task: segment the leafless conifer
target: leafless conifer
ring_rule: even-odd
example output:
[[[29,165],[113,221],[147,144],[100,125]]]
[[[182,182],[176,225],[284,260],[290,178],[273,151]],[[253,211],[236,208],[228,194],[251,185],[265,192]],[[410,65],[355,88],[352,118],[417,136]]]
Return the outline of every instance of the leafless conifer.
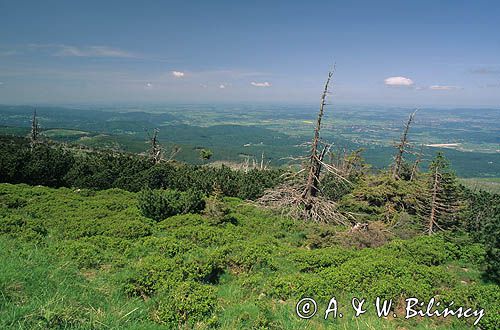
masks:
[[[168,157],[165,158],[165,154],[167,154],[167,152],[164,148],[160,143],[158,137],[159,129],[155,128],[151,136],[146,130],[148,137],[148,142],[150,146],[148,153],[148,156],[155,165],[163,161],[172,161],[175,157],[181,150],[181,148],[177,146],[173,146],[171,150],[168,153]]]
[[[310,145],[308,156],[299,158],[303,161],[303,168],[297,172],[293,173],[289,177],[285,179],[285,183],[274,189],[267,190],[258,202],[262,205],[281,210],[282,212],[294,218],[322,222],[335,223],[347,225],[349,221],[347,216],[337,211],[337,206],[335,202],[320,195],[320,184],[323,169],[346,181],[341,175],[335,164],[330,164],[324,161],[325,156],[330,152],[331,145],[323,142],[320,138],[321,123],[324,113],[327,95],[329,94],[329,86],[335,70],[329,72],[321,97],[319,111],[314,132],[313,139]]]
[[[415,115],[418,109],[410,114],[402,134],[400,142],[396,146],[397,152],[394,158],[394,162],[392,168],[392,177],[395,179],[399,179],[404,160],[404,155],[407,151],[407,148],[409,144],[408,140],[408,136],[409,130]]]
[[[33,115],[31,123],[30,142],[30,145],[32,149],[33,149],[38,142],[39,142],[40,128],[37,117],[36,108],[33,113]]]

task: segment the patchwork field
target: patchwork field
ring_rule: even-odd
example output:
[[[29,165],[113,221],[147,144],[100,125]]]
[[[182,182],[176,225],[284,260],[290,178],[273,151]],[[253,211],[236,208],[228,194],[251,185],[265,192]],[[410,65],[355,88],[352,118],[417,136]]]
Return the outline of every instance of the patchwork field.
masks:
[[[213,151],[212,161],[244,162],[265,158],[265,162],[277,167],[287,165],[305,152],[302,145],[311,139],[317,107],[313,105],[309,106],[243,105],[160,105],[136,107],[129,106],[86,109],[79,109],[44,107],[38,109],[39,121],[46,138],[100,148],[108,148],[139,153],[148,149],[147,141],[154,128],[159,128],[158,138],[164,145],[167,152],[175,146],[181,147],[175,159],[197,164],[204,163],[199,157],[199,149],[208,148]],[[413,154],[419,153],[422,149],[424,167],[437,151],[443,151],[451,161],[457,174],[462,177],[497,177],[500,172],[500,129],[497,124],[500,120],[500,111],[496,109],[429,109],[418,110],[410,135]],[[394,150],[393,145],[400,137],[404,121],[413,109],[406,108],[333,105],[327,109],[323,123],[322,138],[326,141],[333,143],[332,152],[340,153],[345,149],[349,150],[364,149],[363,156],[376,169],[385,168],[392,160]],[[0,106],[0,133],[25,136],[29,131],[33,108],[21,106]]]

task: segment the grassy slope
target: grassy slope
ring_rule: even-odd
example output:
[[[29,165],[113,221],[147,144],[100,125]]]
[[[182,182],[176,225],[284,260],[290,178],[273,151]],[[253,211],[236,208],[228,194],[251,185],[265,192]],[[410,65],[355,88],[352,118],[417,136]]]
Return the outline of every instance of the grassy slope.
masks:
[[[310,250],[306,248],[314,234],[333,228],[279,218],[235,199],[226,200],[238,224],[210,225],[204,217],[193,215],[177,216],[156,224],[141,216],[136,208],[135,194],[115,189],[97,192],[0,184],[0,287],[0,328],[86,328],[159,329],[157,309],[169,295],[160,290],[146,299],[124,294],[130,278],[140,279],[140,267],[151,258],[168,261],[173,258],[180,262],[177,267],[187,269],[194,264],[201,268],[213,255],[224,256],[223,273],[206,285],[216,289],[217,300],[214,316],[216,326],[225,329],[326,329],[335,325],[347,329],[448,328],[466,328],[464,324],[449,320],[445,322],[388,320],[375,318],[372,313],[356,319],[348,311],[343,319],[325,321],[318,315],[309,321],[299,320],[294,313],[294,304],[301,292],[308,292],[307,287],[322,287],[324,291],[310,291],[314,295],[339,296],[345,307],[347,297],[391,293],[391,288],[384,283],[399,278],[405,283],[412,282],[412,270],[406,274],[405,268],[422,270],[420,282],[429,281],[429,286],[421,286],[417,277],[414,287],[402,285],[408,293],[437,290],[438,282],[448,291],[459,290],[475,283],[480,284],[479,267],[472,259],[443,259],[433,246],[415,245],[421,255],[431,256],[427,265],[417,264],[416,257],[397,242],[388,247],[355,251],[338,248]],[[365,265],[375,265],[381,274],[371,272]],[[196,324],[196,328],[206,328],[208,321]],[[394,267],[395,275],[384,270]],[[172,245],[181,250],[172,254]],[[335,258],[335,266],[327,263]],[[305,272],[304,265],[313,267]],[[498,285],[493,290],[498,293]]]

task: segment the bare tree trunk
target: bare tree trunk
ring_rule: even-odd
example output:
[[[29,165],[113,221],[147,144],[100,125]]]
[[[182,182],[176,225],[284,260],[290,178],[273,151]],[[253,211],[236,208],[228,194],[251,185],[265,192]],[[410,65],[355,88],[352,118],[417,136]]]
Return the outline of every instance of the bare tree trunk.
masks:
[[[30,138],[30,145],[32,149],[33,149],[35,145],[38,141],[39,134],[40,132],[40,128],[38,123],[36,109],[35,109],[33,113],[31,129]]]
[[[398,179],[400,174],[401,169],[403,162],[403,156],[406,151],[406,147],[408,144],[408,133],[412,122],[417,110],[416,110],[410,114],[402,135],[400,143],[396,144],[397,151],[394,162],[392,174],[393,179]]]
[[[162,157],[162,150],[157,137],[159,131],[158,129],[154,129],[153,135],[150,139],[151,146],[150,148],[149,155],[151,159],[151,160],[154,164],[158,164],[161,161]]]
[[[331,145],[327,144],[320,140],[321,123],[326,103],[326,99],[329,92],[329,85],[334,73],[335,67],[328,75],[321,98],[320,107],[310,151],[305,157],[301,158],[305,163],[302,169],[293,175],[285,182],[279,186],[272,189],[267,190],[261,198],[259,198],[259,203],[268,207],[275,208],[287,213],[289,217],[325,223],[349,224],[348,218],[343,214],[337,210],[337,204],[332,200],[320,195],[320,181],[322,169],[324,169],[338,178],[342,180],[348,181],[342,177],[334,164],[329,164],[324,162],[324,158],[330,150]],[[299,180],[296,180],[299,173],[301,175]],[[306,177],[301,176],[305,173]]]
[[[245,157],[245,159],[243,167],[245,173],[248,173],[249,165],[249,156]]]
[[[303,197],[316,197],[318,193],[319,181],[319,177],[321,170],[321,165],[322,157],[324,156],[325,150],[320,154],[318,154],[318,149],[320,142],[320,135],[321,123],[324,112],[324,107],[326,104],[326,98],[328,94],[329,90],[329,84],[334,73],[334,69],[328,73],[328,75],[321,98],[320,107],[317,120],[316,127],[314,131],[314,137],[312,143],[309,160],[309,165],[307,181],[305,191],[304,189]]]
[[[428,225],[428,235],[432,235],[433,231],[433,227],[436,223],[437,210],[438,206],[437,195],[439,187],[439,171],[437,165],[434,174],[434,181],[432,193],[431,208]]]
[[[172,161],[177,154],[181,151],[181,148],[178,146],[173,146],[170,154],[167,160],[168,161]]]

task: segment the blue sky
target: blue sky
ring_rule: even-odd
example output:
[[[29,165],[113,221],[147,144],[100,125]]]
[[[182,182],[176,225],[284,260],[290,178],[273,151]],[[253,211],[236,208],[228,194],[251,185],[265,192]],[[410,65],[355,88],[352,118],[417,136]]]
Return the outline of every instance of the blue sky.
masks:
[[[10,1],[0,0],[0,103],[135,103],[262,102],[305,103],[317,101],[329,67],[335,61],[337,67],[333,91],[334,102],[357,104],[484,106],[500,107],[500,1],[228,1]]]

